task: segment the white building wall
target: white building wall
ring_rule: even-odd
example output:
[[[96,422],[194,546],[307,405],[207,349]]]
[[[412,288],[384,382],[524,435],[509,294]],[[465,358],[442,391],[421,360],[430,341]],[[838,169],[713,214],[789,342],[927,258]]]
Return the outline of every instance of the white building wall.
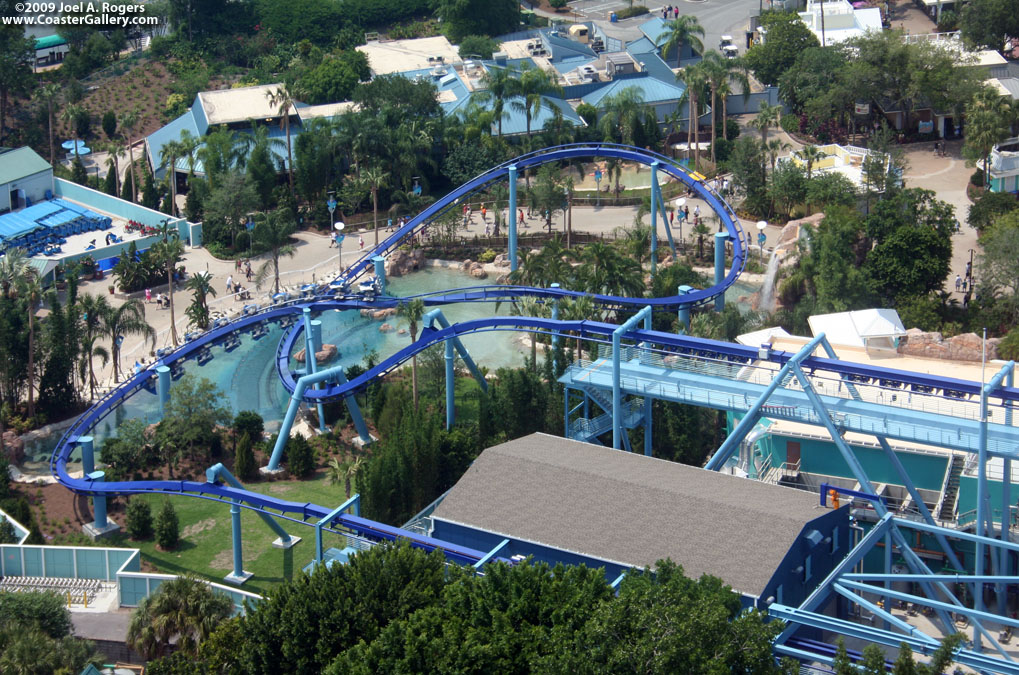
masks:
[[[53,179],[52,170],[49,169],[0,186],[0,211],[6,211],[11,209],[11,191],[20,189],[25,191],[25,196],[33,203],[37,203],[45,198],[46,190],[53,190]]]

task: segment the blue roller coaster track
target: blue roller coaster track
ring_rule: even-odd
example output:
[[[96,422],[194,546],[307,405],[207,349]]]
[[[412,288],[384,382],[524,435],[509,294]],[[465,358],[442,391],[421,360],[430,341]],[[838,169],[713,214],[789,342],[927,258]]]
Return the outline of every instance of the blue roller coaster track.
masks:
[[[520,169],[582,157],[612,157],[644,163],[659,162],[660,169],[692,188],[718,215],[733,244],[733,264],[722,284],[681,296],[652,299],[596,295],[594,301],[603,306],[635,309],[647,305],[661,309],[704,304],[726,289],[740,276],[746,259],[746,238],[737,217],[723,200],[689,172],[662,155],[627,146],[598,144],[560,146],[526,154],[480,175],[433,204],[345,270],[335,282],[318,287],[310,296],[254,311],[195,337],[109,392],[78,418],[61,438],[51,457],[50,470],[60,484],[77,493],[94,496],[148,493],[176,494],[231,503],[299,523],[320,519],[330,513],[330,507],[289,501],[217,483],[177,480],[103,482],[70,476],[66,466],[77,442],[126,399],[155,379],[157,366],[168,366],[196,356],[201,349],[258,324],[300,314],[306,307],[314,311],[391,307],[404,300],[385,297],[372,300],[336,294],[337,282],[349,284],[370,269],[372,257],[390,252],[464,197],[506,177],[511,164]],[[533,331],[577,336],[589,340],[608,342],[618,325],[595,321],[562,321],[538,318],[498,316],[455,324],[447,328],[423,330],[418,340],[345,384],[329,383],[323,389],[308,389],[302,396],[307,403],[331,400],[362,389],[428,347],[455,336],[494,330]],[[892,382],[905,388],[955,398],[980,395],[981,383],[887,369],[811,356],[802,365],[843,374],[855,382]],[[624,334],[626,340],[642,341],[679,354],[707,355],[736,363],[750,363],[760,357],[758,349],[735,344],[673,334],[635,329]],[[442,550],[451,560],[472,564],[483,558],[486,553],[443,542],[347,514],[339,514],[330,523],[373,540],[403,539],[420,548]],[[419,296],[430,306],[461,302],[495,302],[530,296],[550,299],[586,295],[565,289],[499,286],[451,290]],[[289,354],[303,327],[299,321],[282,339],[277,355],[277,370],[286,389],[292,393],[296,383],[289,366]],[[1003,401],[1019,401],[1019,389],[1004,386],[994,394]],[[771,351],[766,358],[781,366],[794,356],[790,352]]]

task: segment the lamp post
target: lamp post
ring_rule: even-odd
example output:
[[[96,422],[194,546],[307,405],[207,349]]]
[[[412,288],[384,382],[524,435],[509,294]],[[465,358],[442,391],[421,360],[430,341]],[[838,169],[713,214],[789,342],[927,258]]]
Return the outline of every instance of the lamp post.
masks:
[[[342,272],[342,244],[345,236],[342,232],[346,225],[342,222],[335,222],[332,227],[336,233],[334,236],[337,244],[338,252],[338,274]]]
[[[681,250],[684,248],[684,243],[682,231],[683,218],[682,217],[678,219],[679,225],[679,238]],[[674,201],[677,210],[681,210],[685,206],[686,202],[686,198],[682,197]]]

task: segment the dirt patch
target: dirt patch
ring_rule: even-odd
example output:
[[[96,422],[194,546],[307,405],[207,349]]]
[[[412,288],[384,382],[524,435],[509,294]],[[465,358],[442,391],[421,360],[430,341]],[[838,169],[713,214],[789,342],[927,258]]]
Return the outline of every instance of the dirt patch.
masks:
[[[216,520],[213,518],[209,518],[185,527],[179,535],[183,538],[189,538],[211,529],[216,525]]]
[[[231,547],[218,552],[209,563],[210,567],[217,569],[228,570],[233,570],[233,552]],[[242,552],[242,558],[244,563],[252,563],[259,557],[259,553],[253,550],[254,547],[248,546]]]

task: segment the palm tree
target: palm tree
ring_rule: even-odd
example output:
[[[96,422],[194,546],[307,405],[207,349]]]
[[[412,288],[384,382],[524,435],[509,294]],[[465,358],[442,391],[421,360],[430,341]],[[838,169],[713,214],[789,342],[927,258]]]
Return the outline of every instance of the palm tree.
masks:
[[[54,83],[50,83],[39,87],[32,96],[46,107],[47,117],[50,165],[55,165],[55,148],[53,136],[54,117],[53,112],[54,106],[59,103],[61,95],[61,90],[58,84]]]
[[[521,100],[514,100],[511,104],[513,108],[525,114],[526,130],[527,137],[531,137],[531,124],[533,117],[537,115],[544,105],[544,94],[561,94],[563,90],[549,73],[539,68],[527,67],[525,61],[525,66],[521,73],[515,92],[516,96]]]
[[[412,344],[416,342],[417,336],[418,324],[422,319],[425,313],[425,306],[422,299],[418,298],[409,301],[400,303],[397,309],[397,314],[405,319],[408,325],[408,329]],[[412,355],[412,390],[415,412],[418,410],[418,396],[417,377],[416,354]]]
[[[110,160],[112,164],[112,169],[115,173],[115,177],[116,195],[119,197],[121,190],[121,184],[119,170],[119,156],[126,151],[126,146],[121,140],[114,138],[105,144],[106,149],[110,156]]]
[[[208,272],[193,273],[184,286],[193,293],[193,299],[191,305],[187,308],[186,313],[191,324],[203,330],[208,327],[210,315],[207,300],[209,295],[215,297],[217,294],[211,283],[212,275]]]
[[[346,460],[341,463],[338,459],[334,457],[329,460],[327,468],[327,473],[329,484],[334,485],[342,481],[344,485],[346,499],[350,499],[352,491],[352,482],[363,466],[363,458],[357,457],[351,460]]]
[[[727,70],[727,78],[719,84],[715,93],[719,96],[722,102],[722,123],[723,139],[727,140],[727,98],[734,93],[732,86],[733,82],[739,86],[745,104],[749,99],[751,92],[749,74],[749,70],[743,57],[733,59],[722,59],[724,65]]]
[[[174,272],[178,263],[182,260],[184,253],[184,245],[180,240],[176,230],[171,230],[169,238],[164,232],[164,239],[151,247],[152,254],[157,262],[165,268],[167,276],[170,317],[170,325],[171,337],[174,347],[179,344],[175,323],[174,290]],[[168,222],[163,222],[163,228],[170,227]]]
[[[996,145],[1009,137],[1013,112],[1008,101],[991,88],[985,86],[973,99],[967,107],[966,114],[967,125],[964,149],[968,162],[971,166],[977,162],[982,162],[984,191],[990,190],[990,177],[988,172],[990,155]]]
[[[515,68],[495,66],[488,70],[482,80],[485,90],[481,92],[479,97],[481,101],[491,100],[493,104],[492,110],[497,126],[497,136],[502,137],[502,121],[507,115],[504,108],[506,100],[515,96],[519,87],[518,73]]]
[[[179,140],[180,157],[186,161],[188,166],[188,180],[189,184],[194,175],[194,169],[197,159],[197,152],[201,145],[201,139],[195,136],[187,129],[182,129]]]
[[[279,261],[281,257],[294,257],[295,249],[289,242],[295,228],[295,224],[289,212],[284,209],[278,209],[267,214],[264,220],[256,223],[253,233],[253,242],[269,251],[270,257],[259,268],[256,274],[256,287],[260,288],[268,276],[270,269],[273,275],[274,293],[279,293]]]
[[[161,166],[168,167],[168,179],[170,184],[171,196],[171,204],[170,215],[175,217],[177,216],[176,193],[176,163],[177,159],[183,156],[185,148],[183,144],[178,140],[171,140],[164,143],[160,150],[160,156]]]
[[[124,114],[120,121],[120,128],[126,141],[129,154],[129,169],[131,177],[132,197],[132,201],[137,201],[137,195],[134,160],[133,145],[130,135],[138,123],[139,117],[137,111],[131,111]]]
[[[87,361],[87,378],[90,394],[90,399],[94,399],[98,383],[95,375],[93,358],[97,357],[101,359],[102,366],[105,367],[109,360],[109,352],[102,346],[95,343],[103,336],[103,316],[112,310],[105,296],[97,295],[83,294],[77,304],[77,310],[82,314],[82,329],[80,333],[82,352]],[[84,369],[86,360],[81,364]],[[82,379],[86,378],[82,373]]]
[[[677,79],[682,79],[686,85],[685,95],[687,99],[689,113],[688,132],[688,147],[693,149],[695,169],[699,166],[699,130],[700,96],[707,83],[707,70],[700,62],[682,69],[681,73],[677,75]]]
[[[712,165],[716,164],[716,103],[718,95],[723,88],[727,88],[730,75],[729,61],[716,51],[711,50],[704,53],[701,63],[707,84],[710,89],[711,97],[711,157]],[[723,112],[723,127],[726,119]]]
[[[614,180],[614,194],[618,200],[621,189],[620,183],[622,168],[622,161],[618,158],[613,157],[606,160],[606,172],[610,180]]]
[[[761,136],[762,146],[767,147],[767,137],[769,128],[779,123],[780,106],[776,105],[770,105],[765,101],[761,101],[759,111],[756,117],[750,124],[761,132]]]
[[[776,138],[769,141],[766,147],[770,162],[772,172],[774,172],[777,162],[777,157],[783,152],[789,149],[791,147],[779,138]]]
[[[592,297],[588,295],[584,295],[560,302],[560,317],[564,320],[574,321],[597,320],[601,318],[601,314],[594,304]],[[582,343],[580,335],[576,335],[576,356],[578,359],[583,358]]]
[[[277,113],[281,118],[281,128],[285,130],[288,162],[287,164],[289,184],[292,196],[294,193],[294,181],[292,149],[290,130],[290,109],[293,107],[294,101],[293,97],[287,85],[282,85],[271,91],[266,94],[269,100],[270,106],[277,107]]]
[[[703,52],[704,48],[701,39],[705,34],[704,28],[700,24],[697,18],[691,15],[683,15],[673,20],[666,22],[663,30],[658,39],[658,43],[661,47],[660,51],[664,58],[675,48],[677,52],[677,67],[681,66],[680,59],[682,46],[689,43],[695,52]]]
[[[119,307],[112,307],[101,316],[102,328],[103,335],[111,340],[111,356],[114,367],[114,381],[118,383],[120,371],[119,362],[121,342],[127,335],[140,335],[148,339],[154,347],[156,335],[154,330],[145,320],[145,309],[143,304],[140,300],[132,298]]]
[[[374,233],[374,243],[377,247],[379,243],[378,222],[378,193],[380,188],[385,185],[389,174],[383,171],[381,166],[374,165],[362,171],[362,177],[370,189],[373,201]]]
[[[61,120],[69,126],[72,138],[75,142],[75,156],[77,160],[79,155],[78,148],[78,120],[84,115],[88,114],[84,107],[78,104],[70,104],[64,108],[61,114]]]
[[[635,85],[623,89],[616,94],[606,98],[602,104],[604,111],[603,115],[599,122],[605,142],[618,142],[629,145],[634,145],[635,131],[640,127],[641,117],[644,106],[643,94]]]
[[[611,246],[600,241],[591,243],[584,247],[579,256],[581,263],[577,270],[581,285],[586,292],[633,297],[644,295],[643,271],[637,261],[622,255]]]
[[[128,643],[148,656],[157,656],[165,651],[175,637],[178,650],[192,657],[197,656],[198,647],[215,629],[223,621],[230,617],[234,610],[233,602],[225,595],[217,593],[207,584],[192,576],[181,576],[163,582],[155,593],[144,598],[132,615],[128,630]]]
[[[18,281],[25,275],[29,262],[25,249],[19,247],[8,249],[3,257],[0,257],[0,288],[5,298],[11,297],[11,291],[16,288]]]
[[[806,164],[807,180],[811,180],[813,165],[827,155],[821,149],[814,145],[808,144],[794,154]]]
[[[43,292],[38,275],[34,267],[26,265],[20,278],[16,283],[18,296],[25,301],[28,313],[29,336],[28,347],[28,362],[27,366],[28,380],[28,418],[34,417],[34,346],[35,315]]]

